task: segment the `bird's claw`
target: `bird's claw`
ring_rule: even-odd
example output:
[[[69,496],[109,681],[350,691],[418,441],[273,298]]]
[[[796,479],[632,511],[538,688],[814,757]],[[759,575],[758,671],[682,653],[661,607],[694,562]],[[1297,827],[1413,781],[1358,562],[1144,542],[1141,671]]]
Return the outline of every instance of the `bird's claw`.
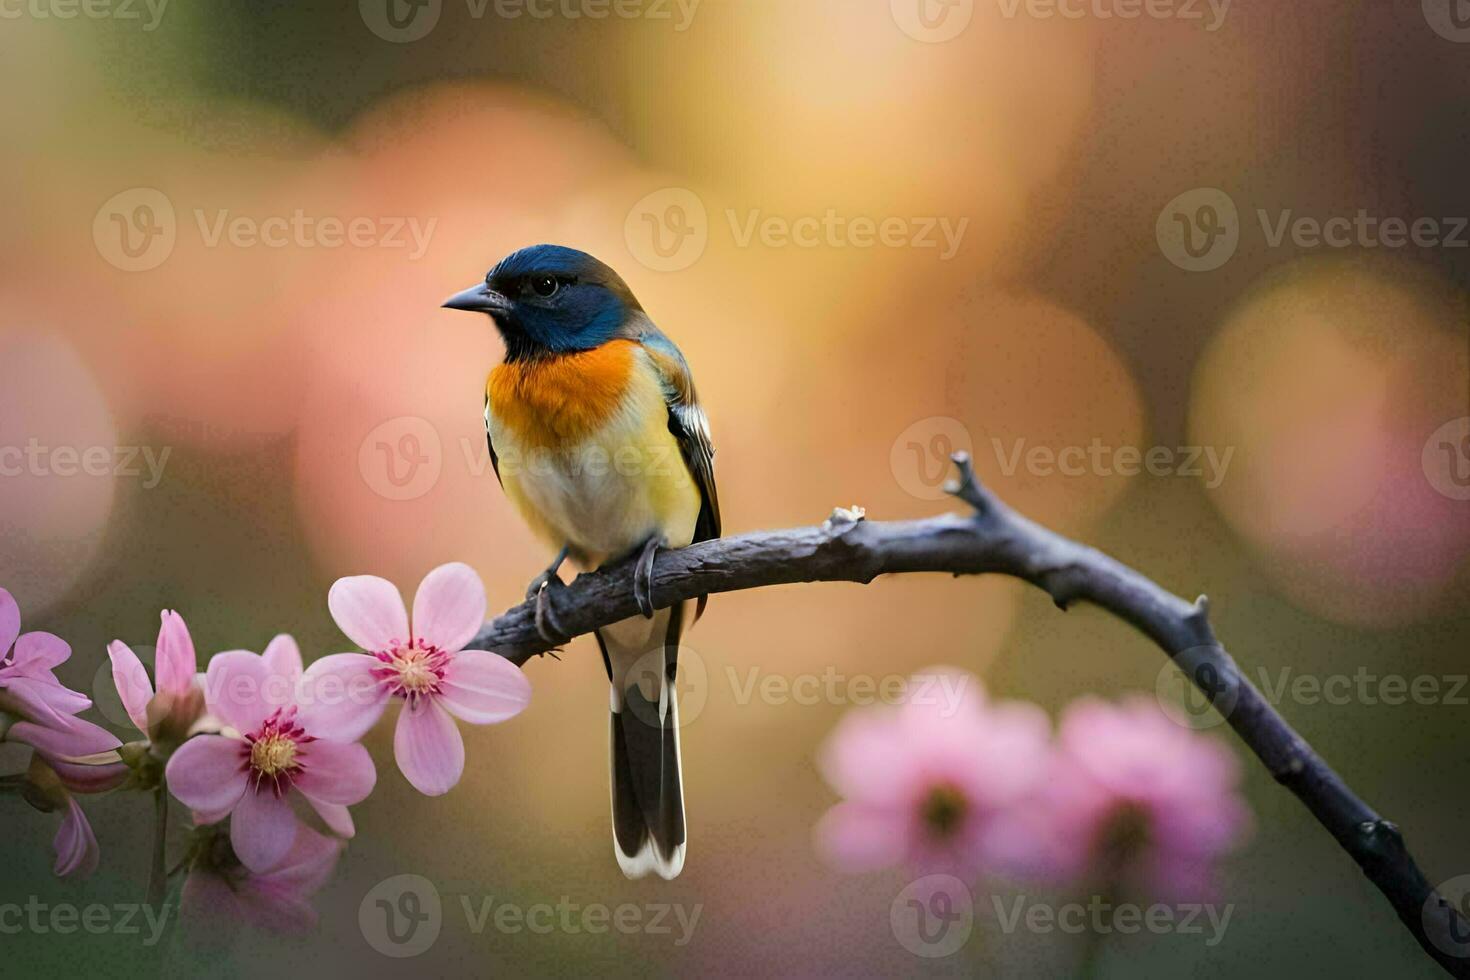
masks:
[[[655,613],[652,592],[652,577],[654,561],[658,551],[663,545],[663,540],[659,538],[650,538],[645,544],[634,568],[633,594],[641,613],[646,619],[652,619]]]
[[[557,588],[564,587],[559,578],[553,571],[550,578],[540,583],[535,593],[535,624],[538,633],[543,640],[554,647],[559,647],[568,641],[570,634],[559,624],[552,607],[550,594],[554,583]]]
[[[552,569],[547,569],[533,579],[528,586],[525,597],[527,600],[536,599],[540,593],[554,581],[559,585],[565,584],[560,580],[558,572]]]
[[[559,552],[551,564],[540,574],[534,578],[528,586],[525,596],[527,600],[535,599],[542,590],[554,580],[559,586],[563,584],[559,577],[559,569],[569,555],[569,546],[564,546]]]

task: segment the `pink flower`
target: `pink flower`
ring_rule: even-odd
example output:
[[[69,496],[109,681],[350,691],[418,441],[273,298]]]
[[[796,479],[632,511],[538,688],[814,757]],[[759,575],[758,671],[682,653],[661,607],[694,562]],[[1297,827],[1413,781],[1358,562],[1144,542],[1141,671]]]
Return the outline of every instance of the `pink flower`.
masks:
[[[190,735],[203,714],[204,699],[197,671],[196,652],[185,622],[176,612],[165,610],[161,613],[161,623],[156,646],[155,667],[157,691],[151,682],[146,669],[131,648],[116,639],[108,646],[113,678],[124,708],[135,727],[155,744],[162,744],[166,752]]]
[[[106,730],[75,716],[92,705],[89,698],[62,685],[52,670],[69,659],[71,652],[68,643],[51,633],[37,631],[21,634],[19,609],[10,593],[0,588],[0,739],[29,745],[41,753],[62,778],[64,783],[77,791],[96,792],[116,786],[128,773],[121,763],[84,766],[66,761],[114,751],[122,743]]]
[[[74,874],[84,877],[90,876],[98,866],[100,854],[98,842],[82,809],[74,797],[68,795],[66,802],[67,809],[53,842],[58,857],[53,869],[56,875],[64,877]]]
[[[1058,770],[1037,802],[1035,825],[1048,835],[1037,868],[1109,891],[1135,890],[1164,899],[1196,899],[1209,893],[1215,862],[1239,843],[1250,826],[1250,812],[1236,790],[1240,774],[1236,757],[1218,741],[1173,723],[1149,698],[1134,697],[1116,705],[1089,696],[1072,703],[1061,716]]]
[[[304,827],[300,828],[290,849],[277,868],[259,875],[242,866],[223,836],[207,840],[201,847],[184,884],[181,896],[181,913],[191,925],[206,928],[210,934],[230,931],[242,921],[264,931],[291,933],[304,932],[314,927],[318,917],[308,901],[326,883],[342,852],[344,843]]]
[[[74,715],[91,706],[90,698],[62,686],[52,670],[70,657],[70,645],[53,634],[42,632],[19,633],[20,616],[18,607],[8,590],[0,589],[0,710],[32,724],[43,724],[64,728]]]
[[[34,754],[25,777],[24,797],[31,805],[44,812],[62,811],[62,822],[53,840],[56,857],[54,873],[63,877],[73,875],[88,877],[97,869],[99,857],[98,843],[83,810],[70,793],[57,773],[39,754]]]
[[[316,727],[299,714],[295,691],[302,674],[300,654],[290,636],[278,636],[261,657],[244,650],[218,654],[210,660],[205,687],[208,710],[234,733],[195,735],[174,752],[166,767],[167,786],[175,797],[195,811],[197,823],[214,823],[231,816],[230,839],[235,852],[247,869],[260,874],[276,868],[290,851],[300,828],[289,799],[297,792],[334,831],[350,837],[354,827],[345,807],[360,802],[372,791],[377,773],[364,747]]]
[[[459,562],[434,568],[423,580],[414,599],[412,625],[396,587],[380,577],[361,576],[338,579],[329,592],[328,605],[339,628],[368,654],[347,653],[328,656],[313,663],[305,674],[302,715],[337,738],[358,739],[377,722],[390,698],[405,702],[395,729],[394,749],[399,768],[413,786],[426,795],[441,795],[458,783],[464,768],[464,744],[453,718],[476,724],[498,723],[517,715],[530,700],[530,684],[520,669],[495,653],[462,649],[482,627],[487,603],[483,584],[471,568]]]
[[[924,874],[944,872],[967,878],[985,871],[1006,871],[1031,850],[1018,844],[1012,815],[1016,804],[1035,792],[1048,773],[1050,725],[1044,713],[1033,705],[1015,702],[987,703],[978,678],[945,669],[912,677],[903,704],[854,710],[845,717],[819,753],[819,766],[828,783],[844,798],[818,823],[817,845],[834,864],[853,872],[906,864]]]

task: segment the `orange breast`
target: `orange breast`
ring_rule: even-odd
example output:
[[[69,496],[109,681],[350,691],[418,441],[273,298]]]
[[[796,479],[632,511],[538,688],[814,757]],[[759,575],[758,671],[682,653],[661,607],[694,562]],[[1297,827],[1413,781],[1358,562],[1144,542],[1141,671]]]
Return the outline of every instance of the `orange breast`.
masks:
[[[592,350],[499,365],[490,373],[486,391],[494,417],[529,447],[557,448],[575,444],[601,428],[618,409],[627,390],[634,367],[634,340],[612,340]]]

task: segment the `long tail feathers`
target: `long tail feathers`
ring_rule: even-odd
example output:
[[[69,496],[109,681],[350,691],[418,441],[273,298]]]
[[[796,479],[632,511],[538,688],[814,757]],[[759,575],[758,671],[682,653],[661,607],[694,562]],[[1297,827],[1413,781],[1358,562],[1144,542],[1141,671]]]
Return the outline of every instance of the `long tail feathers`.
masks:
[[[653,622],[617,624],[598,634],[612,683],[610,728],[611,794],[615,850],[620,867],[629,878],[639,878],[653,872],[668,880],[677,876],[684,866],[686,835],[679,742],[678,708],[673,681],[675,656],[682,609],[674,611],[661,611]],[[636,641],[635,635],[651,628],[652,651],[638,652],[649,644]]]

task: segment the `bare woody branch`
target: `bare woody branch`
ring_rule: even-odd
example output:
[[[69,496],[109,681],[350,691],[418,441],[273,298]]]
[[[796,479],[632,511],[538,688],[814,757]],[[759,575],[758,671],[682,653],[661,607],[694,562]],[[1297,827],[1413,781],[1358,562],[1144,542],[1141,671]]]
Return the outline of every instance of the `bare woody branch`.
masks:
[[[799,582],[840,581],[867,583],[883,573],[1007,574],[1042,588],[1062,610],[1076,602],[1089,602],[1133,625],[1173,658],[1277,780],[1306,806],[1380,891],[1426,953],[1452,976],[1470,978],[1470,959],[1450,951],[1470,949],[1470,925],[1432,888],[1408,851],[1398,827],[1371,809],[1282,717],[1240,671],[1210,629],[1207,599],[1188,602],[1106,555],[1057,535],[1016,513],[978,483],[967,456],[955,456],[960,478],[950,491],[973,508],[971,516],[952,514],[917,521],[869,522],[858,512],[838,510],[823,525],[734,536],[658,553],[653,572],[653,600],[658,608],[703,595]],[[571,585],[550,588],[538,630],[537,602],[527,600],[488,623],[470,646],[495,651],[520,665],[572,638],[637,614],[631,562],[578,576]],[[541,635],[552,622],[568,636]]]

